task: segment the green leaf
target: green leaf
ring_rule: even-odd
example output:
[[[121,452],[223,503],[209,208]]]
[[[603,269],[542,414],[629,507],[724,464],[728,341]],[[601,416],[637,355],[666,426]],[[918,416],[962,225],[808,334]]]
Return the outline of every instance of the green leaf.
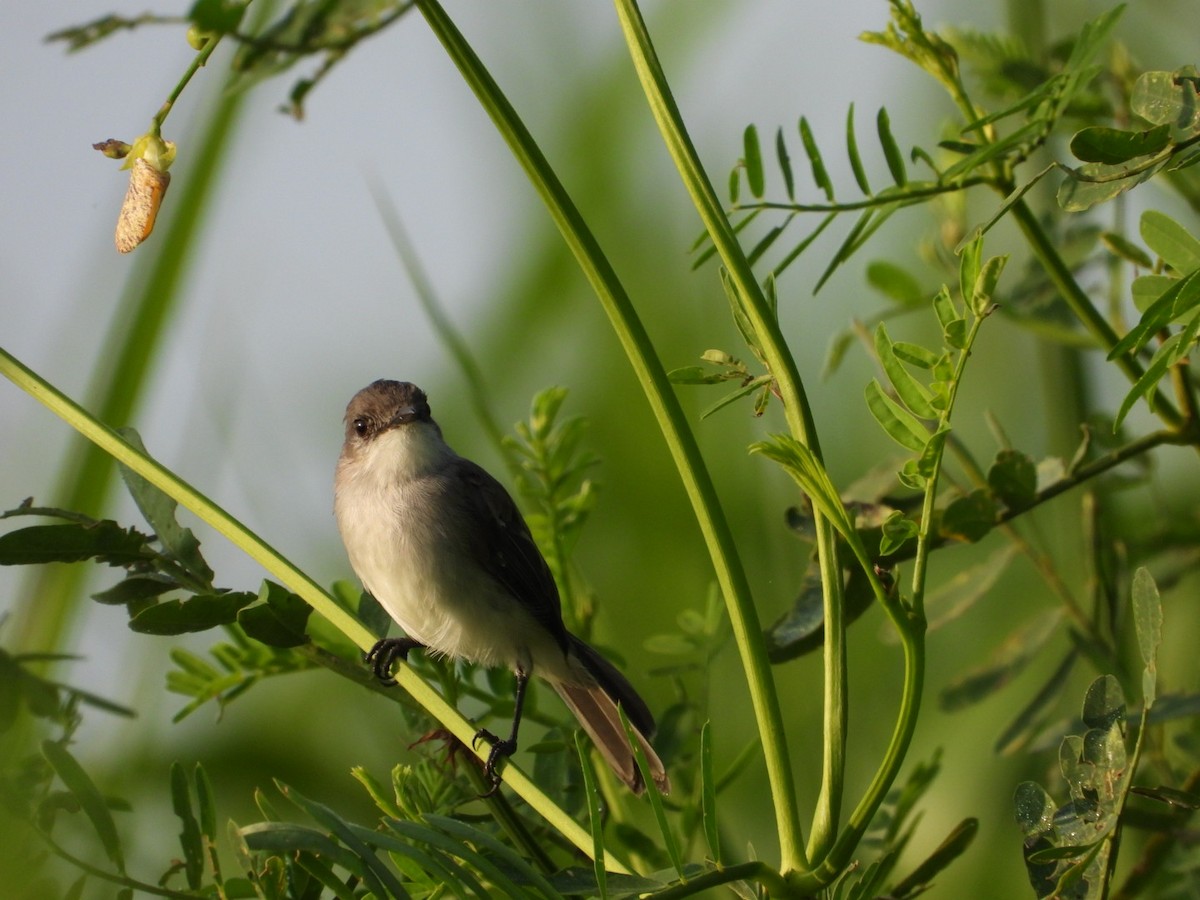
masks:
[[[190,529],[180,526],[176,520],[177,502],[127,466],[119,465],[120,474],[136,504],[168,555],[179,563],[204,586],[211,587],[214,574],[201,555],[199,550],[200,544]],[[149,456],[138,432],[132,428],[117,429],[118,434],[129,444]]]
[[[815,506],[848,541],[857,542],[858,536],[850,518],[827,471],[809,449],[788,435],[773,435],[770,439],[752,444],[749,449],[751,453],[759,453],[781,465],[796,481]]]
[[[984,316],[991,305],[998,281],[1009,257],[1005,255],[988,259],[983,265],[975,282],[970,301],[972,311],[977,316]]]
[[[1097,126],[1084,128],[1073,136],[1070,146],[1071,152],[1083,162],[1119,164],[1138,157],[1155,154],[1167,147],[1170,140],[1170,125],[1164,124],[1148,130],[1135,132]]]
[[[391,896],[408,897],[407,893],[391,870],[378,858],[345,821],[328,807],[310,800],[277,780],[276,787],[289,799],[321,825],[333,833],[363,864],[361,872],[365,885],[379,897],[390,896],[384,892],[390,890]]]
[[[236,31],[246,10],[248,4],[231,0],[196,0],[187,16],[199,29],[223,34]]]
[[[124,873],[124,858],[118,833],[107,804],[90,777],[65,747],[57,742],[46,740],[42,742],[42,753],[66,788],[72,794],[91,823],[109,859],[116,867],[119,872]]]
[[[215,795],[210,778],[201,764],[197,762],[194,769],[194,778],[197,796],[197,803],[199,811],[199,819],[201,831],[210,846],[215,846],[217,838]]]
[[[751,193],[755,198],[761,199],[765,189],[765,181],[759,140],[756,126],[748,125],[743,134],[744,152],[744,162],[748,186]]]
[[[162,635],[174,635],[207,630],[218,626],[231,624],[237,620],[239,610],[255,601],[256,596],[248,592],[227,592],[223,593],[199,594],[189,598],[164,601],[137,613],[129,622],[129,628],[138,633]]]
[[[257,598],[263,602],[240,609],[237,614],[237,620],[247,635],[269,646],[284,648],[300,646],[309,642],[306,632],[307,622],[313,608],[300,597],[280,585],[265,579]]]
[[[1132,588],[1132,597],[1135,615],[1135,624],[1140,652],[1145,665],[1152,666],[1156,664],[1157,651],[1161,641],[1163,616],[1161,602],[1157,586],[1150,572],[1144,566],[1138,568],[1134,574]]]
[[[939,698],[941,707],[948,711],[954,711],[980,702],[1008,684],[1033,658],[1038,652],[1058,631],[1062,616],[1060,609],[1052,609],[1037,615],[1014,630],[990,653],[986,662],[956,677],[942,691]]]
[[[1190,73],[1185,69],[1174,72],[1157,71],[1145,72],[1138,77],[1130,96],[1130,107],[1134,113],[1154,125],[1170,126],[1172,139],[1176,141],[1185,140],[1193,135],[1200,126],[1200,106],[1197,102],[1195,85],[1189,77]]]
[[[918,537],[919,531],[917,523],[906,516],[900,511],[896,509],[885,521],[882,526],[879,550],[880,555],[886,557],[900,550],[905,543]]]
[[[175,583],[166,577],[155,575],[130,575],[109,589],[91,595],[93,599],[103,604],[118,605],[133,603],[157,597],[178,587]]]
[[[917,279],[901,267],[887,261],[876,261],[869,264],[866,271],[868,283],[889,298],[899,304],[907,307],[918,306],[925,302],[926,295]]]
[[[716,782],[713,764],[711,721],[705,721],[700,733],[700,770],[701,792],[701,811],[702,823],[710,857],[719,867],[722,860],[721,846],[716,805]]]
[[[933,299],[933,306],[944,336],[958,323],[962,322],[963,318],[956,307],[947,287],[943,285]]]
[[[627,741],[633,753],[644,782],[649,788],[644,792],[649,801],[669,858],[674,868],[681,879],[685,878],[683,859],[677,839],[667,818],[661,793],[653,787],[654,777],[642,746],[642,742],[630,723],[623,706],[618,706],[618,712],[627,737]]]
[[[1110,200],[1150,179],[1167,164],[1169,158],[1165,157],[1160,160],[1143,164],[1136,161],[1115,165],[1099,163],[1089,163],[1069,171],[1060,186],[1056,196],[1060,207],[1067,212],[1083,212],[1098,204]]]
[[[982,490],[976,490],[951,502],[943,512],[939,526],[939,533],[945,537],[974,543],[981,539],[994,527],[997,511],[995,503],[989,492]]]
[[[959,279],[960,295],[965,304],[971,305],[976,285],[979,280],[981,271],[983,241],[982,236],[977,236],[960,249]]]
[[[987,478],[989,486],[999,499],[1011,510],[1018,511],[1029,507],[1037,497],[1037,474],[1036,467],[1032,460],[1022,452],[1012,449],[999,451],[988,473]]]
[[[1111,350],[1106,358],[1112,360],[1128,352],[1139,350],[1152,336],[1171,322],[1200,305],[1200,269],[1174,282],[1165,292],[1146,309],[1138,323]]]
[[[1114,232],[1106,231],[1101,234],[1101,242],[1110,253],[1142,269],[1152,269],[1153,261],[1146,252],[1123,236]]]
[[[799,124],[799,130],[803,146],[809,159],[815,184],[823,191],[828,201],[832,203],[835,198],[833,186],[806,118],[801,117]]]
[[[977,818],[967,818],[958,824],[935,850],[909,875],[894,885],[888,894],[895,897],[907,897],[927,885],[941,872],[967,849],[978,834],[979,823]]]
[[[1109,673],[1095,679],[1086,691],[1082,712],[1082,720],[1089,729],[1107,730],[1115,724],[1124,722],[1126,715],[1126,701],[1118,680]]]
[[[889,380],[903,404],[917,417],[925,419],[938,419],[938,412],[932,404],[930,391],[913,377],[903,365],[895,353],[884,323],[880,322],[875,331],[874,340],[875,351]],[[921,447],[912,449],[923,449],[925,441],[924,437],[921,442]]]
[[[877,132],[889,170],[897,186],[904,186],[908,180],[904,158],[891,132],[889,117],[885,107],[881,107],[877,116]]]
[[[580,763],[589,824],[592,837],[592,858],[597,890],[602,900],[608,896],[605,864],[604,866],[605,852],[600,797],[597,789],[595,775],[592,769],[588,744],[582,731],[576,731],[576,747]]]
[[[202,835],[191,805],[190,790],[187,777],[182,765],[176,761],[170,766],[170,780],[173,811],[180,820],[182,826],[179,838],[184,857],[184,869],[189,888],[194,890],[200,887],[204,868],[204,856]]]
[[[1154,210],[1146,210],[1141,217],[1139,225],[1140,233],[1147,246],[1180,274],[1186,274],[1200,267],[1200,242],[1183,227],[1164,214]]]
[[[508,845],[482,829],[473,825],[448,816],[425,814],[425,821],[456,839],[463,844],[469,844],[492,854],[496,859],[497,865],[503,865],[511,872],[518,874],[525,882],[541,891],[550,900],[561,900],[557,891],[547,879],[529,862],[516,852]],[[531,892],[525,891],[522,896],[528,897]]]
[[[0,536],[0,565],[35,565],[57,562],[73,563],[93,558],[113,566],[124,566],[152,559],[155,554],[145,546],[146,537],[133,529],[123,529],[110,519],[90,525],[76,524],[57,524],[30,526]]]
[[[886,394],[875,378],[865,388],[866,402],[873,416],[888,435],[901,446],[918,453],[923,451],[929,440],[930,433],[914,416]]]
[[[1006,544],[979,563],[957,570],[953,576],[927,595],[925,603],[926,612],[929,619],[928,630],[932,632],[956,620],[968,611],[980,600],[989,594],[1001,575],[1006,571],[1017,553],[1013,544]],[[889,629],[890,640],[895,641],[894,632]]]
[[[1037,782],[1027,781],[1019,784],[1014,793],[1014,803],[1017,822],[1025,836],[1035,836],[1049,832],[1052,828],[1056,804],[1051,796]]]
[[[1194,793],[1163,786],[1153,788],[1136,786],[1130,791],[1138,794],[1172,806],[1188,810],[1200,809],[1200,796]]]
[[[1159,346],[1145,370],[1135,383],[1124,399],[1114,420],[1114,427],[1119,427],[1130,410],[1139,398],[1146,397],[1152,408],[1155,388],[1170,368],[1178,363],[1181,358],[1186,354],[1200,327],[1200,314],[1196,315],[1183,332],[1174,334]]]
[[[1179,279],[1167,275],[1147,274],[1135,278],[1131,286],[1131,292],[1134,305],[1142,315],[1169,289],[1178,283]]]
[[[859,153],[854,125],[854,105],[851,104],[848,111],[846,127],[846,140],[849,159],[856,182],[863,194],[870,196],[871,190],[861,158]]]
[[[776,153],[781,172],[784,179],[786,193],[790,201],[794,200],[795,192],[794,177],[789,155],[787,149],[782,127],[777,130],[776,143]]]

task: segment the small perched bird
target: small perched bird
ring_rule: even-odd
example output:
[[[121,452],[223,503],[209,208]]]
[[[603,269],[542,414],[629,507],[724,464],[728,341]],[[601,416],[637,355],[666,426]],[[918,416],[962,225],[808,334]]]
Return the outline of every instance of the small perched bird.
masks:
[[[458,455],[445,442],[422,390],[410,383],[379,379],[353,396],[345,413],[345,439],[335,476],[335,517],[352,566],[362,583],[405,632],[405,637],[380,640],[366,656],[378,677],[389,683],[392,666],[414,648],[487,666],[509,666],[517,676],[511,735],[503,739],[483,729],[476,736],[492,745],[484,768],[495,790],[498,785],[497,762],[515,752],[525,692],[530,675],[535,673],[554,686],[619,778],[637,794],[645,787],[618,713],[619,705],[635,730],[658,791],[670,791],[666,769],[648,741],[654,731],[654,718],[627,679],[592,647],[565,630],[556,583],[513,499],[499,482],[478,465]]]

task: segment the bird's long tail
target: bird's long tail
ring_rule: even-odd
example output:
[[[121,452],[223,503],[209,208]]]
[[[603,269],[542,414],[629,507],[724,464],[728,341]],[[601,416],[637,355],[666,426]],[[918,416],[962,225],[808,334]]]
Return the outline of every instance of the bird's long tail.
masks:
[[[571,636],[570,653],[591,678],[575,682],[555,681],[554,687],[579,721],[611,768],[630,789],[639,794],[644,790],[645,785],[618,712],[618,703],[634,729],[637,741],[649,764],[650,773],[657,789],[664,794],[670,791],[670,781],[663,764],[649,741],[655,730],[654,720],[646,705],[627,680],[616,668],[595,650],[578,638]]]

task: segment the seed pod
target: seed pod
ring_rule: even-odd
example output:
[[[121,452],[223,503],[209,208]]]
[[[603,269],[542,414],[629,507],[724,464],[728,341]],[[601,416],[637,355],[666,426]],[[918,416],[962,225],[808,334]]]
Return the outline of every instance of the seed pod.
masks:
[[[120,253],[129,253],[148,237],[153,229],[158,211],[170,180],[170,173],[157,168],[141,157],[133,161],[128,189],[119,214],[115,237],[116,247]]]

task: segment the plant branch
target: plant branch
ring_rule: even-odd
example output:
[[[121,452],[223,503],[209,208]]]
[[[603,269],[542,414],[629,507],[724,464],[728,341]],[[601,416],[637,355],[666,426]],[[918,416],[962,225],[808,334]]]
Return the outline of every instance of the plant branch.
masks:
[[[134,471],[189,510],[253,559],[287,588],[299,596],[364,651],[373,645],[376,638],[313,580],[211,500],[123,439],[0,347],[0,373],[24,390],[107,454]],[[503,779],[555,828],[585,854],[592,853],[592,837],[550,799],[517,767],[509,763],[502,770]],[[401,665],[393,677],[424,709],[469,748],[476,733],[475,727],[407,665]],[[616,871],[625,871],[614,860],[607,864]],[[485,745],[477,754],[482,759],[489,749]]]
[[[662,137],[708,233],[727,270],[761,344],[767,367],[776,383],[792,435],[820,459],[819,446],[811,410],[794,359],[788,349],[778,323],[699,160],[669,88],[647,28],[635,0],[616,0],[617,12],[635,68]],[[815,526],[826,601],[826,710],[834,713],[834,721],[826,720],[825,762],[818,818],[822,838],[836,828],[836,810],[840,803],[844,762],[845,686],[844,634],[840,633],[841,576],[832,526],[820,515]],[[736,634],[748,678],[757,686],[753,693],[760,722],[770,721],[763,738],[776,813],[783,870],[806,868],[807,862],[796,810],[794,782],[787,754],[784,730],[762,634]],[[749,594],[737,598],[726,595],[732,617],[738,604],[750,605]]]

